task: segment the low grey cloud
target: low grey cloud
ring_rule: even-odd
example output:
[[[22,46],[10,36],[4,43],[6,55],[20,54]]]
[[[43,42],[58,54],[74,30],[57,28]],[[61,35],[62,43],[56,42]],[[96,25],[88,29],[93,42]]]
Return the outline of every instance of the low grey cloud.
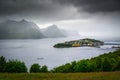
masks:
[[[53,0],[59,3],[64,5],[69,4],[76,6],[78,9],[81,8],[85,11],[92,13],[99,12],[113,12],[120,11],[120,4],[119,6],[120,0]]]
[[[35,19],[39,18],[37,19],[42,19],[43,21],[52,20],[62,19],[65,16],[61,14],[65,13],[64,12],[66,8],[66,6],[62,6],[58,4],[56,4],[51,0],[0,0],[0,15],[1,19],[8,18],[22,18]]]
[[[26,12],[35,12],[33,11],[38,12],[38,11],[41,12],[44,10],[48,11],[47,10],[49,11],[49,7],[48,8],[49,5],[49,3],[47,2],[45,2],[46,0],[44,2],[39,0],[1,0],[0,3],[0,13],[1,15],[8,14],[16,14]],[[47,4],[48,6],[46,6]]]
[[[99,12],[119,12],[120,10],[119,4],[120,2],[119,0],[0,0],[0,17],[1,19],[10,18],[22,18],[35,19],[39,18],[41,20],[45,21],[58,20],[74,18],[74,16],[72,15],[77,15],[82,14],[82,12],[94,13]],[[76,8],[77,10],[77,11],[75,10]],[[80,18],[78,16],[76,17]]]

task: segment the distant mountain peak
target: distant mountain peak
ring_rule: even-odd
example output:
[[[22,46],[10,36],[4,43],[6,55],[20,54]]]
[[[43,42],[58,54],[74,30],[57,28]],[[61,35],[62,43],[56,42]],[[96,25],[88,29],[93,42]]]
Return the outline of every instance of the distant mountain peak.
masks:
[[[0,39],[31,39],[44,38],[44,36],[41,32],[39,28],[35,23],[26,21],[25,19],[24,19],[20,21],[8,20],[2,23],[0,23]]]
[[[52,27],[56,27],[58,26],[54,24],[52,25],[50,26]]]
[[[54,24],[52,25],[46,28],[53,29],[58,29],[58,27]]]
[[[25,22],[23,23],[29,22],[27,20],[23,19],[19,21],[9,19],[3,22],[7,23],[5,22],[9,23],[16,22],[20,23],[18,22]]]
[[[23,19],[19,22],[29,22],[27,20]]]
[[[55,25],[50,25],[52,26],[48,26],[45,30],[44,28],[43,33],[46,37],[51,38],[64,37],[65,37],[65,36],[59,28]]]

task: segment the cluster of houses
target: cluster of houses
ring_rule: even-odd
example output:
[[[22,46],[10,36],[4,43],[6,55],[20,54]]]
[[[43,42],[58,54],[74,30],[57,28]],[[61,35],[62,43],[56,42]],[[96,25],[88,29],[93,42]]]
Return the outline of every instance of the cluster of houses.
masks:
[[[102,41],[100,41],[92,39],[79,39],[81,40],[77,40],[66,42],[63,43],[66,44],[71,44],[71,47],[80,47],[84,46],[93,47],[99,47],[104,44]]]

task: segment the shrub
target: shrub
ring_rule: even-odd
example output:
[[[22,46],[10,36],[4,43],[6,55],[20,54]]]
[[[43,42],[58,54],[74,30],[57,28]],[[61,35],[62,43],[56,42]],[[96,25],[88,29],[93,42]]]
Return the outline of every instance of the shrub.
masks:
[[[6,61],[5,57],[1,56],[0,59],[0,72],[4,72],[5,67],[6,65]]]
[[[48,72],[47,66],[46,65],[42,66],[42,67],[40,71],[43,72]]]
[[[36,73],[40,72],[40,65],[38,64],[33,64],[30,68],[30,72]]]
[[[5,67],[5,72],[16,73],[20,73],[27,72],[27,68],[25,64],[23,64],[25,63],[20,61],[14,60],[9,60],[9,63],[8,61]]]

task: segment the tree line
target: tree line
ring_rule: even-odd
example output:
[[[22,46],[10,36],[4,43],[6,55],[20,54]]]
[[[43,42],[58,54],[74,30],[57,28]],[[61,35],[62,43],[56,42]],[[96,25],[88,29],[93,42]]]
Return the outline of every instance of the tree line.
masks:
[[[36,73],[45,72],[43,73],[47,72],[60,73],[81,72],[93,72],[108,71],[120,71],[120,49],[117,50],[113,52],[105,53],[97,57],[96,57],[89,59],[85,59],[77,61],[74,61],[70,63],[67,63],[65,64],[52,69],[53,70],[48,71],[47,67],[48,68],[45,64],[44,66],[40,66],[40,65],[36,63],[32,65],[31,66],[29,72],[32,73]],[[12,60],[6,61],[5,57],[1,56],[0,59],[0,72],[4,73],[2,72],[17,73],[24,73],[28,72],[28,70],[24,62],[23,62],[16,60]]]
[[[14,73],[27,73],[28,71],[27,67],[26,67],[25,63],[17,60],[12,60],[6,61],[5,57],[1,56],[0,59],[0,72],[5,73],[3,72]],[[29,72],[32,73],[44,72],[48,72],[47,66],[46,65],[42,66],[38,65],[40,64],[34,63],[36,64],[31,65]]]
[[[77,61],[70,62],[72,63],[67,63],[63,65],[57,67],[51,70],[52,72],[61,73],[77,72],[93,72],[108,71],[120,71],[120,49],[118,50],[117,50],[113,52],[105,53],[97,57],[96,57],[89,59],[85,59],[75,62]]]

